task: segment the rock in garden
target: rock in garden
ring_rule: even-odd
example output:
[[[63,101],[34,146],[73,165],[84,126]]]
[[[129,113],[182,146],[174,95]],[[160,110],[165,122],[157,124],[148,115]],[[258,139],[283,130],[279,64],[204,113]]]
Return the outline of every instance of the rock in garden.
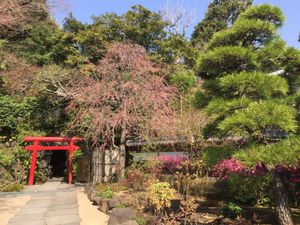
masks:
[[[108,201],[108,206],[109,210],[110,210],[120,205],[120,201],[117,199],[112,199]]]
[[[196,223],[202,225],[215,225],[219,224],[219,223],[221,219],[219,216],[212,214],[206,213],[202,213],[200,214],[195,214],[194,218],[193,218]]]
[[[110,200],[104,199],[103,199],[99,201],[98,208],[101,212],[107,213],[109,209],[108,201]]]
[[[127,224],[125,225],[129,225],[130,224],[125,222],[130,222],[132,221],[131,225],[137,225],[133,223],[132,218],[134,217],[135,213],[136,212],[132,209],[128,208],[114,208],[111,212],[110,217],[108,223],[108,225],[119,225],[125,223]]]
[[[102,198],[98,196],[95,196],[92,200],[93,204],[99,206],[100,202],[102,201]]]

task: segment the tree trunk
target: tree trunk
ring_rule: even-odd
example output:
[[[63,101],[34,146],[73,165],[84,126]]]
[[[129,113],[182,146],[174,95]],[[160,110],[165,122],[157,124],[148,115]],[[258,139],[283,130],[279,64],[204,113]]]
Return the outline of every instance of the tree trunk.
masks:
[[[120,143],[120,156],[119,161],[120,159],[119,174],[120,172],[119,176],[119,179],[123,179],[125,176],[126,157],[126,153],[125,138],[126,136],[124,131],[121,132]]]
[[[273,195],[275,203],[275,209],[279,225],[294,225],[290,208],[289,206],[287,194],[283,183],[281,178],[279,174],[274,167],[273,169],[269,169],[272,175],[273,183]]]

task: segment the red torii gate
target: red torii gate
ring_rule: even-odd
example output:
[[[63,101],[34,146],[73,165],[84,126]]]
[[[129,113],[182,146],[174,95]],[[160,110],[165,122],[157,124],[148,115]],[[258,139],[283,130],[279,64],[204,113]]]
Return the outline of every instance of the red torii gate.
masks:
[[[28,150],[32,151],[32,155],[30,172],[28,184],[33,186],[35,167],[36,167],[37,151],[54,150],[67,150],[69,151],[68,158],[68,183],[71,184],[72,182],[72,156],[74,151],[80,149],[79,147],[75,145],[75,141],[80,141],[84,139],[76,137],[71,138],[63,137],[25,137],[24,140],[26,142],[33,142],[33,145],[29,146],[25,146],[25,149]],[[38,144],[41,142],[68,142],[68,145],[60,146],[43,146]]]

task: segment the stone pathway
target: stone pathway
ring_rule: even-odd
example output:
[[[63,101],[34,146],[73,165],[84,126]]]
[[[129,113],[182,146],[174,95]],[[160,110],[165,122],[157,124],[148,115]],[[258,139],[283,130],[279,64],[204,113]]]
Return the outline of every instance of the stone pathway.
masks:
[[[31,197],[26,203],[9,221],[8,225],[79,225],[81,220],[79,216],[78,207],[76,187],[73,185],[69,185],[60,181],[49,181],[36,189],[31,195]]]

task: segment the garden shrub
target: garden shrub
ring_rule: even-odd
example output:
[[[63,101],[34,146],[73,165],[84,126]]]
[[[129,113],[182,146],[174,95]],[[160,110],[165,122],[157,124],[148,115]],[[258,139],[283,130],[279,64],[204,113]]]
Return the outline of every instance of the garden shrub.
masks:
[[[161,155],[163,156],[159,156],[158,159],[162,164],[163,168],[163,170],[169,173],[175,173],[178,168],[184,161],[188,160],[189,159],[185,156],[175,156]]]
[[[224,205],[221,209],[221,211],[220,211],[223,216],[229,218],[234,219],[238,217],[242,216],[243,210],[242,208],[235,204],[231,202],[227,203],[229,204]]]
[[[269,193],[271,178],[267,174],[265,169],[262,164],[257,164],[252,168],[248,168],[243,166],[241,162],[234,158],[229,158],[231,159],[222,160],[215,166],[213,175],[227,181],[229,190],[233,195],[236,200],[244,203],[251,204],[268,205],[271,203],[271,199],[267,193]]]
[[[151,158],[153,159],[149,159],[145,165],[143,166],[145,166],[144,171],[150,175],[154,176],[156,178],[160,178],[164,166],[162,161],[157,158]]]
[[[212,177],[204,176],[205,177],[197,178],[190,184],[190,194],[194,196],[205,196],[207,195],[215,192],[217,179]]]
[[[228,186],[230,191],[233,195],[236,200],[240,202],[249,204],[253,205],[258,204],[256,205],[270,206],[271,202],[270,191],[271,178],[267,175],[263,176],[249,176],[241,174],[233,174],[229,177],[228,182]]]
[[[127,187],[124,185],[120,183],[110,183],[106,184],[98,184],[96,188],[97,191],[101,193],[107,190],[108,189],[116,193],[127,190]]]
[[[193,71],[191,70],[180,70],[171,76],[170,81],[171,84],[177,87],[180,92],[184,94],[186,94],[192,87],[196,85],[197,79]]]
[[[0,187],[0,192],[19,192],[23,190],[24,189],[24,185],[23,184],[15,183],[10,183],[12,184],[8,184],[2,187]]]
[[[101,197],[105,199],[108,199],[113,198],[114,194],[114,192],[108,188],[109,189],[107,189],[101,193]]]
[[[159,214],[163,212],[163,211],[171,206],[171,201],[174,197],[175,191],[173,188],[171,188],[170,184],[166,182],[158,182],[151,185],[147,188],[147,195],[150,203],[153,208],[154,208],[155,212]]]
[[[18,139],[22,138],[18,136],[14,136],[11,138],[12,142],[7,142],[7,146],[1,146],[0,142],[0,169],[1,175],[0,182],[0,186],[12,183],[23,183],[23,184],[27,182],[27,176],[30,166],[31,160],[30,156],[30,152],[25,150],[21,145],[24,144]],[[49,177],[51,172],[49,166],[48,161],[50,158],[49,152],[40,152],[38,156],[35,173],[35,181],[41,182],[45,182]],[[23,134],[19,134],[21,135],[23,140]]]
[[[215,166],[213,175],[216,177],[220,177],[221,178],[226,179],[231,175],[234,173],[242,173],[244,170],[245,169],[242,163],[234,158],[229,158],[231,159],[226,159],[219,162]]]
[[[74,151],[73,155],[72,156],[72,169],[73,179],[76,180],[77,174],[78,163],[78,159],[83,156],[83,153],[81,149],[80,150]]]
[[[128,187],[133,189],[135,190],[139,190],[143,188],[146,181],[146,177],[144,171],[143,172],[140,168],[136,168],[132,167],[128,169],[126,173],[126,178],[125,182]]]
[[[219,161],[230,158],[233,154],[234,152],[233,147],[229,145],[224,145],[226,146],[217,146],[207,147],[207,148],[203,150],[202,155],[201,157],[204,162],[208,168],[212,169]]]

